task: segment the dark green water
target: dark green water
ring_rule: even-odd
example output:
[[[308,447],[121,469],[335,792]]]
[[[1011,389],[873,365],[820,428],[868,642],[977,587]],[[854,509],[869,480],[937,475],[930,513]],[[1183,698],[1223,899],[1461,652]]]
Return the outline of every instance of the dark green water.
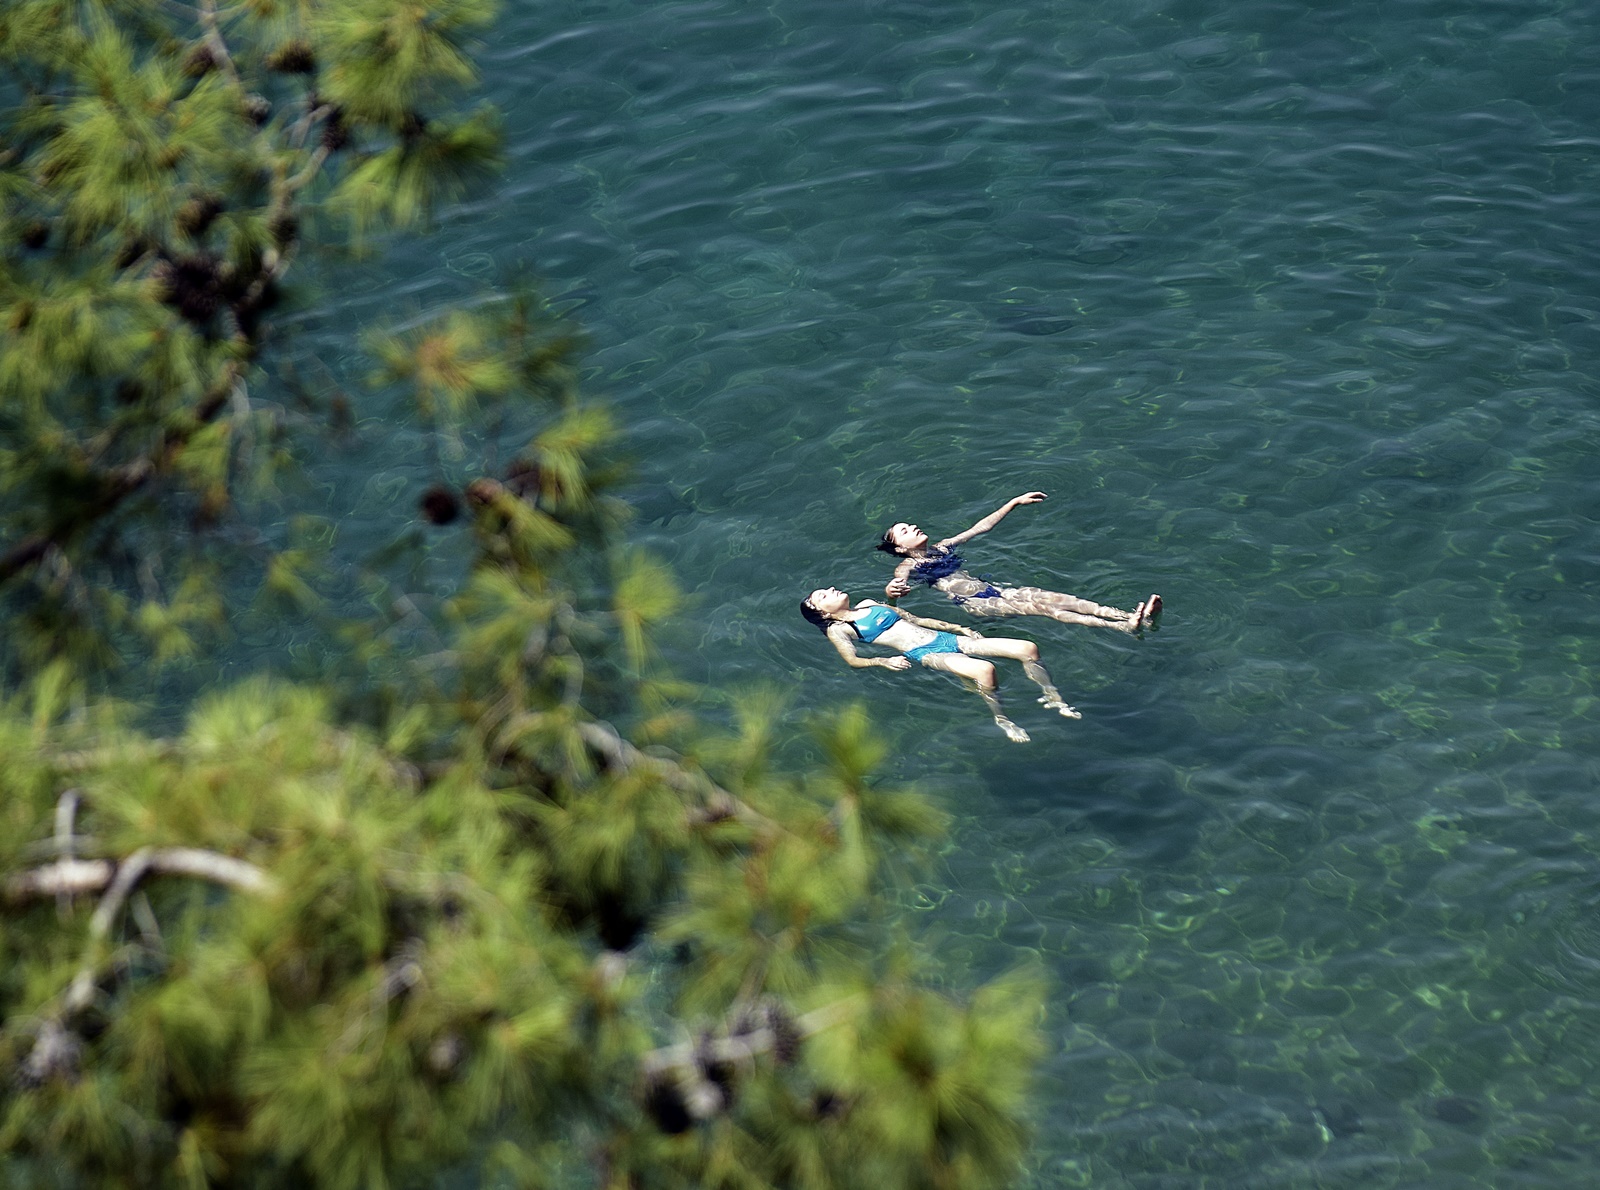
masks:
[[[1037,953],[1055,977],[1033,1182],[1105,1190],[1210,1187],[1571,1187],[1589,1184],[1600,1155],[1600,798],[1595,685],[1600,338],[1600,5],[1579,3],[950,3],[939,0],[659,3],[512,3],[484,58],[493,98],[507,110],[512,165],[502,187],[315,318],[307,352],[348,359],[345,311],[422,310],[525,258],[594,337],[589,380],[636,428],[642,540],[672,563],[699,601],[671,660],[706,683],[791,686],[798,711],[863,697],[902,745],[900,771],[940,786],[961,815],[957,846],[926,883],[924,909],[957,981]],[[1052,493],[968,551],[974,569],[1130,606],[1153,589],[1167,596],[1165,623],[1143,640],[1041,621],[1011,622],[1039,643],[1083,722],[1049,716],[1010,685],[1031,746],[1006,743],[971,696],[940,675],[849,672],[793,611],[799,596],[825,582],[872,594],[888,574],[871,541],[895,518],[951,532],[1030,487]],[[415,467],[369,484],[355,512],[414,497]],[[926,592],[907,606],[946,614]]]

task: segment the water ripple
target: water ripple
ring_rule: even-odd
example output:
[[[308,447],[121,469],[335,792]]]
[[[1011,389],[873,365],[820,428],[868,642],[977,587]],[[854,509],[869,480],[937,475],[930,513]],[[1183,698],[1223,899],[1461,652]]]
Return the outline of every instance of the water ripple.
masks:
[[[1591,463],[1600,439],[1600,252],[1593,13],[1567,2],[1468,8],[1442,0],[1380,9],[1250,0],[1229,7],[797,1],[778,10],[738,4],[568,0],[509,12],[488,50],[489,81],[508,117],[510,169],[499,195],[454,215],[384,283],[341,287],[345,308],[310,315],[307,355],[351,363],[348,318],[466,292],[521,256],[581,318],[594,343],[589,380],[633,424],[640,539],[671,560],[699,602],[670,655],[690,677],[791,683],[803,707],[867,697],[896,741],[902,774],[936,780],[966,815],[945,871],[917,903],[984,972],[1039,953],[1057,974],[1056,1049],[1044,1072],[1034,1184],[1120,1187],[1568,1185],[1592,1149],[1581,1092],[1599,1062],[1600,941],[1592,876],[1600,818],[1596,691],[1600,516]],[[952,532],[1029,487],[1053,494],[969,548],[979,569],[1124,605],[1160,589],[1170,610],[1144,639],[1035,620],[988,627],[1033,637],[1087,718],[1049,722],[1008,685],[1036,743],[1019,750],[996,734],[973,697],[938,675],[851,673],[793,613],[794,598],[822,581],[870,594],[887,576],[872,540],[900,515]],[[351,540],[404,492],[349,492]],[[926,593],[907,606],[948,614]]]

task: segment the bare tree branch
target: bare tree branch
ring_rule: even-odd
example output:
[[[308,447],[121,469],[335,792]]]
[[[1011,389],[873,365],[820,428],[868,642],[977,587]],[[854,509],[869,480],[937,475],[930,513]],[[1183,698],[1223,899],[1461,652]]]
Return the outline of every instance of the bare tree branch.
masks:
[[[619,768],[626,769],[642,767],[656,775],[665,783],[680,791],[703,796],[705,805],[693,814],[697,822],[713,822],[734,818],[753,826],[775,828],[773,822],[703,774],[695,774],[678,762],[643,752],[626,740],[609,723],[587,722],[578,725],[578,731],[584,740]]]
[[[254,894],[268,894],[277,887],[271,877],[254,865],[216,852],[190,848],[142,849],[120,863],[105,859],[83,860],[69,857],[7,877],[0,885],[0,899],[11,904],[58,894],[74,895],[110,888],[103,903],[96,909],[95,923],[108,911],[112,918],[136,883],[146,874],[183,875],[207,880]]]
[[[114,876],[116,865],[108,860],[80,860],[67,858],[29,871],[7,877],[0,889],[0,894],[5,901],[15,903],[42,896],[71,895],[95,891],[106,887]]]
[[[329,148],[323,144],[313,151],[305,166],[299,172],[284,182],[285,197],[292,195],[310,183],[315,178],[330,154]]]
[[[63,1017],[70,1017],[87,1008],[93,1000],[95,972],[98,966],[100,948],[131,892],[149,869],[153,850],[149,848],[140,848],[117,866],[114,877],[92,916],[89,929],[90,941],[89,948],[63,1000],[61,1011]]]
[[[201,22],[206,32],[204,40],[213,57],[222,68],[236,87],[242,87],[241,79],[225,42],[221,35],[216,7],[214,0],[203,0],[200,9]]]
[[[721,1062],[743,1062],[772,1051],[779,1038],[779,1029],[774,1028],[770,1011],[765,1020],[746,1030],[735,1030],[720,1038],[712,1037],[696,1042],[683,1042],[659,1048],[645,1055],[640,1064],[643,1074],[650,1076],[694,1064],[697,1058]],[[858,1001],[847,999],[824,1006],[794,1019],[791,1023],[794,1037],[800,1041],[841,1022],[857,1009]]]
[[[62,793],[58,799],[55,816],[54,853],[60,858],[70,860],[74,858],[74,822],[80,799],[79,791],[75,787]],[[65,920],[70,911],[70,896],[64,892],[58,892],[56,896],[58,919]]]
[[[40,1083],[76,1066],[82,1045],[68,1023],[92,1004],[105,941],[130,896],[148,873],[194,876],[256,894],[274,890],[276,882],[254,865],[214,852],[188,848],[140,848],[118,864],[108,860],[80,860],[68,857],[8,878],[0,886],[0,899],[14,903],[37,897],[106,889],[90,921],[88,947],[72,980],[55,1007],[38,1025],[33,1048],[22,1068],[25,1080]],[[57,828],[63,816],[58,803]],[[148,933],[148,922],[140,925]]]
[[[646,1088],[670,1087],[689,1116],[698,1120],[709,1119],[728,1106],[724,1091],[712,1077],[715,1066],[750,1066],[759,1055],[772,1054],[782,1062],[792,1058],[792,1049],[807,1038],[846,1019],[857,1008],[858,1000],[845,1000],[821,1007],[796,1019],[790,1018],[777,1004],[769,1004],[764,1011],[747,1012],[721,1036],[706,1035],[695,1041],[687,1041],[653,1050],[640,1061],[640,1074]]]
[[[55,844],[57,854],[68,859],[73,858],[74,823],[75,815],[81,800],[80,790],[73,788],[63,792],[58,799],[55,817]]]

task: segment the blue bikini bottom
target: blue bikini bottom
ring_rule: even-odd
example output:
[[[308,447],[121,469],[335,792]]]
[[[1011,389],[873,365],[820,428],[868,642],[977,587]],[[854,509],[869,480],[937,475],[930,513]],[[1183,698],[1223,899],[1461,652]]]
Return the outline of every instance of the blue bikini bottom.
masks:
[[[906,650],[904,654],[910,660],[921,662],[929,655],[955,653],[960,651],[958,638],[952,633],[940,631],[936,633],[935,639],[927,644]]]
[[[970,596],[952,595],[951,600],[960,606],[973,599],[1001,598],[1002,592],[991,584],[986,584],[985,588]]]

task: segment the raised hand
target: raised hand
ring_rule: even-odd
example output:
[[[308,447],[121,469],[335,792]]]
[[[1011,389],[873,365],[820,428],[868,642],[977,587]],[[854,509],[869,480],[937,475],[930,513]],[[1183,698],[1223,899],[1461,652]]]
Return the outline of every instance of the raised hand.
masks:
[[[1030,504],[1040,502],[1048,499],[1047,494],[1041,491],[1032,491],[1015,498],[1013,504]]]

